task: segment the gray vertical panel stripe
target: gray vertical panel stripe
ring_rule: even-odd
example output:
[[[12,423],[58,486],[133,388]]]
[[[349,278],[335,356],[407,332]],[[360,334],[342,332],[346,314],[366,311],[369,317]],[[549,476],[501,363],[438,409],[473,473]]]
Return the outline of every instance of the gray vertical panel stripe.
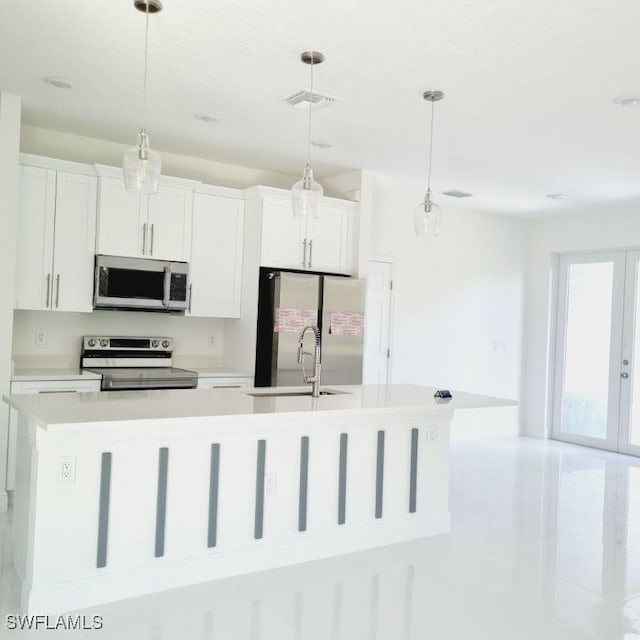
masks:
[[[384,454],[385,432],[381,429],[377,435],[377,452],[376,475],[376,492],[375,515],[376,518],[382,518],[383,500],[383,487],[384,465]]]
[[[220,448],[219,444],[215,443],[211,445],[210,472],[209,501],[208,522],[208,541],[207,543],[209,548],[216,546],[217,536],[217,522],[218,500],[219,474]]]
[[[308,467],[309,445],[309,436],[301,436],[300,463],[299,499],[298,531],[306,531],[307,517],[307,504],[308,482]]]
[[[418,429],[414,427],[411,431],[411,452],[410,477],[409,513],[413,513],[416,512],[417,491],[417,475],[418,453]]]
[[[157,494],[156,521],[155,548],[155,557],[162,557],[164,553],[166,513],[167,495],[168,461],[169,449],[163,446],[159,451],[158,477]]]
[[[259,440],[257,450],[256,483],[255,510],[254,539],[261,539],[263,535],[264,497],[265,471],[265,464],[266,444],[266,440]]]
[[[109,511],[110,493],[111,463],[112,455],[110,452],[103,452],[101,458],[101,471],[99,501],[98,535],[97,542],[97,568],[102,568],[106,566],[107,552]]]
[[[340,436],[339,472],[338,514],[338,524],[344,524],[346,520],[346,485],[347,463],[347,452],[348,434],[342,433]]]

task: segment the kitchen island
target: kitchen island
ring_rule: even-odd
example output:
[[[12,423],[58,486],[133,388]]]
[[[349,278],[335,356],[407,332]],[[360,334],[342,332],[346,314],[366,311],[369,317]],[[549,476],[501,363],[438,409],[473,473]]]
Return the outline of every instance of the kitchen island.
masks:
[[[333,386],[317,399],[303,394],[307,388],[176,390],[91,393],[58,396],[15,396],[4,399],[19,412],[18,451],[14,517],[15,567],[22,582],[21,603],[27,613],[57,613],[180,586],[302,562],[447,532],[451,526],[448,508],[448,464],[449,426],[455,410],[513,405],[512,401],[454,392],[452,400],[435,399],[433,388],[405,385]]]

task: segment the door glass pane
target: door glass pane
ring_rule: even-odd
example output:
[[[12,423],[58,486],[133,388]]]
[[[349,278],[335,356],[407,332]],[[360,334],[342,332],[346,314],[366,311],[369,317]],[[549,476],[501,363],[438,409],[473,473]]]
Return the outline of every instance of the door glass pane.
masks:
[[[603,439],[607,437],[607,421],[613,278],[614,266],[611,261],[587,264],[570,264],[568,276],[567,318],[564,374],[561,416],[561,430],[566,433]]]
[[[630,435],[630,444],[638,446],[640,443],[640,375],[637,375],[640,369],[634,366],[633,378],[631,382],[631,394],[630,427],[629,431]],[[633,354],[631,362],[632,364],[636,363],[640,366],[640,331],[640,297],[638,294],[638,287],[636,286],[634,305],[635,311],[635,315],[633,337]],[[636,283],[640,283],[640,261],[636,265]]]

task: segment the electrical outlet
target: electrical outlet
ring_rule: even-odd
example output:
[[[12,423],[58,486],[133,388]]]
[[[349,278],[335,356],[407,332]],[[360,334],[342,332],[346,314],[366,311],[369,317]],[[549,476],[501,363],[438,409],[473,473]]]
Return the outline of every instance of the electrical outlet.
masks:
[[[60,480],[64,483],[75,483],[76,465],[76,456],[64,456],[59,458]]]
[[[209,337],[209,346],[215,346],[216,342],[215,337],[216,336],[212,335],[210,336]]]
[[[427,442],[431,444],[435,443],[437,442],[439,437],[438,428],[437,426],[432,426],[428,428],[427,433]]]
[[[36,332],[36,337],[35,339],[36,345],[46,345],[47,343],[48,334],[47,329],[37,329]]]
[[[277,474],[265,474],[265,481],[264,488],[265,496],[272,497],[277,495]]]

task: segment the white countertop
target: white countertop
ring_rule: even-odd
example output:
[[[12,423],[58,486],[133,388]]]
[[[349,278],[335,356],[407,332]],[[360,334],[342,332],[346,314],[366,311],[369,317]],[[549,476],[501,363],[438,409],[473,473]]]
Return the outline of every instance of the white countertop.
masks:
[[[52,381],[75,380],[100,380],[102,375],[92,372],[83,370],[78,367],[66,368],[62,367],[58,368],[48,368],[31,367],[27,368],[18,368],[14,370],[10,380],[15,381]]]
[[[310,390],[310,387],[289,387],[246,389],[170,390],[126,391],[56,395],[16,395],[2,398],[12,406],[48,430],[89,424],[96,426],[100,423],[120,423],[124,421],[165,421],[197,419],[205,417],[240,416],[260,414],[321,412],[325,411],[354,412],[372,409],[391,412],[400,409],[412,409],[428,411],[438,411],[515,405],[515,401],[454,391],[452,400],[438,403],[433,396],[435,388],[410,385],[389,385],[343,386],[335,385],[324,389],[333,389],[341,393],[313,398],[309,396],[294,396],[274,397],[267,394]]]

